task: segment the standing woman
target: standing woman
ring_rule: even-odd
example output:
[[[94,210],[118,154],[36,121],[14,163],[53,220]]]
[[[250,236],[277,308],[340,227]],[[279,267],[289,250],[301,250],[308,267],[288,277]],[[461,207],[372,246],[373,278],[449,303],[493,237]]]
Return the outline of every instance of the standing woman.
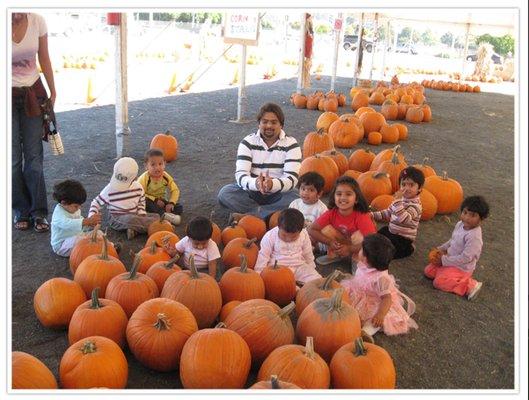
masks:
[[[40,106],[48,97],[40,77],[36,61],[37,57],[50,92],[50,98],[53,106],[56,96],[53,73],[48,50],[47,26],[42,16],[32,13],[12,13],[12,20],[12,197],[15,229],[26,230],[32,225],[37,232],[45,232],[49,230],[49,224],[46,218],[48,213],[46,191],[43,169],[43,147],[42,142],[43,118]]]

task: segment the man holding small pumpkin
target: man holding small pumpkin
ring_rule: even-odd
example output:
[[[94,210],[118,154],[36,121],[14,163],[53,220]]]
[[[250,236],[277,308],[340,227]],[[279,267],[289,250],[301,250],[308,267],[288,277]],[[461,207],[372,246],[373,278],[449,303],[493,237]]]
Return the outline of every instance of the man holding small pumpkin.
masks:
[[[237,155],[235,178],[237,183],[225,185],[218,193],[218,200],[221,205],[236,213],[251,214],[264,218],[275,211],[288,208],[289,204],[299,196],[295,190],[302,156],[300,147],[296,139],[288,135],[283,131],[284,121],[284,115],[280,107],[273,103],[267,103],[261,107],[257,116],[258,126],[257,132],[248,135],[239,144]]]

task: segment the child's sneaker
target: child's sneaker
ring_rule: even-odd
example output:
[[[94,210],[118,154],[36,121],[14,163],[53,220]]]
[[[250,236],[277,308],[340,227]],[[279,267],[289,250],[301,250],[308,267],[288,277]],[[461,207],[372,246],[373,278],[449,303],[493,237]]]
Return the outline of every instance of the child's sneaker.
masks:
[[[477,283],[473,289],[470,292],[467,297],[469,301],[470,301],[474,300],[480,291],[482,287],[482,282],[477,282]]]
[[[368,333],[362,329],[361,332],[361,337],[364,342],[369,342],[367,343],[375,344],[375,341],[372,335]]]
[[[133,239],[136,235],[138,233],[134,230],[130,228],[128,228],[126,232],[127,238],[129,240]]]
[[[171,223],[171,224],[176,226],[180,224],[181,222],[181,217],[182,216],[174,214],[165,212],[163,217],[165,217],[163,218]]]

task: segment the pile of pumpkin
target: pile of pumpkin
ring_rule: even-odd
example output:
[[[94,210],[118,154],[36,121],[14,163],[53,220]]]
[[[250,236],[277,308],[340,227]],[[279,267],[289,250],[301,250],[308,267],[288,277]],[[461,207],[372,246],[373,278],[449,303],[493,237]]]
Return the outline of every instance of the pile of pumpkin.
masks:
[[[317,172],[324,178],[325,184],[323,189],[326,194],[331,191],[337,178],[343,175],[351,176],[356,179],[364,196],[373,209],[380,210],[387,208],[394,199],[393,195],[399,188],[398,178],[401,171],[408,166],[407,162],[398,145],[391,149],[383,150],[377,154],[365,149],[359,149],[353,152],[348,159],[344,154],[331,148],[332,141],[322,142],[318,136],[311,137],[307,136],[303,146],[303,159],[299,173],[301,175],[307,172]],[[421,170],[426,178],[424,186],[420,194],[423,210],[421,220],[428,220],[437,214],[449,214],[458,210],[463,199],[463,190],[461,186],[456,180],[449,178],[444,171],[442,176],[438,176],[433,168],[424,159],[422,164],[414,164],[413,166]]]
[[[436,90],[451,91],[456,92],[460,92],[479,93],[481,90],[479,85],[472,86],[461,82],[436,81],[434,80],[423,80],[422,84],[424,87]]]
[[[213,241],[224,245],[222,260],[226,269],[219,282],[207,274],[198,272],[191,261],[191,270],[181,270],[161,246],[166,242],[175,243],[178,239],[170,224],[161,220],[150,225],[146,247],[136,254],[132,267],[127,271],[112,244],[97,229],[77,243],[69,257],[73,280],[61,277],[48,280],[39,287],[34,296],[35,314],[44,327],[55,329],[67,329],[69,346],[58,365],[61,388],[126,388],[128,376],[128,365],[123,349],[127,346],[136,359],[148,368],[158,371],[178,371],[183,388],[244,388],[251,367],[259,368],[258,381],[252,388],[278,387],[283,388],[394,388],[397,379],[391,356],[379,346],[362,342],[360,319],[336,279],[339,273],[307,283],[297,291],[294,275],[290,269],[279,265],[269,266],[260,274],[253,270],[259,250],[256,242],[278,222],[276,213],[267,226],[262,219],[249,215],[222,230],[214,223]],[[26,353],[13,351],[13,388],[58,388],[54,375],[41,361]],[[290,316],[296,310],[297,324],[293,324]]]
[[[290,97],[290,101],[297,109],[304,109],[324,111],[337,112],[338,107],[344,107],[346,104],[346,96],[342,93],[336,94],[333,90],[325,94],[321,91],[316,91],[307,96],[301,93],[293,93]]]

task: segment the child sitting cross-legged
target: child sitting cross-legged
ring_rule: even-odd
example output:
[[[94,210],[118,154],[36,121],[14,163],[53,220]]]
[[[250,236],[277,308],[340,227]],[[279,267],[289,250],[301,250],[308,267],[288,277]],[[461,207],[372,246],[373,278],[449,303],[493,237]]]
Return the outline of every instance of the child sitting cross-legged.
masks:
[[[323,195],[324,179],[318,172],[307,172],[299,177],[298,184],[300,198],[295,200],[290,203],[289,208],[293,208],[301,211],[305,219],[305,226],[306,228],[316,220],[322,214],[327,211],[327,207],[321,200],[321,196]]]
[[[474,300],[481,289],[483,283],[475,280],[472,276],[483,247],[481,223],[489,215],[489,205],[482,196],[469,196],[462,202],[460,220],[454,228],[451,239],[430,252],[430,264],[425,268],[424,273],[428,278],[433,279],[433,286],[440,290],[457,294],[461,296],[466,296],[468,300]]]
[[[348,292],[351,302],[358,312],[362,323],[363,334],[368,337],[381,330],[387,335],[393,335],[406,333],[412,328],[418,328],[417,324],[411,317],[415,310],[415,303],[408,297],[399,291],[393,275],[389,274],[388,269],[394,253],[395,249],[390,240],[381,234],[376,233],[365,236],[362,243],[362,248],[359,253],[356,272],[352,278],[342,280],[340,283]],[[405,299],[407,303],[406,309],[403,307]]]
[[[294,274],[296,281],[303,283],[322,277],[316,270],[310,237],[304,227],[305,221],[304,215],[298,210],[291,208],[281,211],[278,220],[278,226],[272,229],[265,234],[261,240],[260,249],[254,270],[259,273],[263,271],[266,266],[273,265],[276,261],[280,265],[285,266],[290,268]]]
[[[85,228],[93,227],[100,223],[101,219],[99,214],[94,214],[87,218],[83,218],[81,214],[81,206],[86,200],[87,194],[82,184],[75,180],[64,180],[55,185],[53,191],[53,197],[58,203],[53,212],[51,224],[51,245],[54,252],[60,256],[64,257],[68,257],[80,236]]]
[[[165,170],[166,165],[163,151],[156,148],[145,151],[144,162],[146,171],[137,179],[144,189],[146,201],[146,211],[160,214],[174,225],[180,224],[181,220],[180,214],[182,214],[183,208],[178,202],[180,191],[173,178]]]
[[[173,258],[177,253],[181,256],[178,264],[188,269],[190,266],[190,256],[194,255],[194,265],[198,270],[207,269],[211,277],[215,278],[217,273],[217,265],[220,254],[217,244],[211,239],[213,231],[212,224],[210,220],[204,217],[195,217],[187,224],[186,231],[186,235],[172,247],[169,242],[164,244],[165,251]]]

